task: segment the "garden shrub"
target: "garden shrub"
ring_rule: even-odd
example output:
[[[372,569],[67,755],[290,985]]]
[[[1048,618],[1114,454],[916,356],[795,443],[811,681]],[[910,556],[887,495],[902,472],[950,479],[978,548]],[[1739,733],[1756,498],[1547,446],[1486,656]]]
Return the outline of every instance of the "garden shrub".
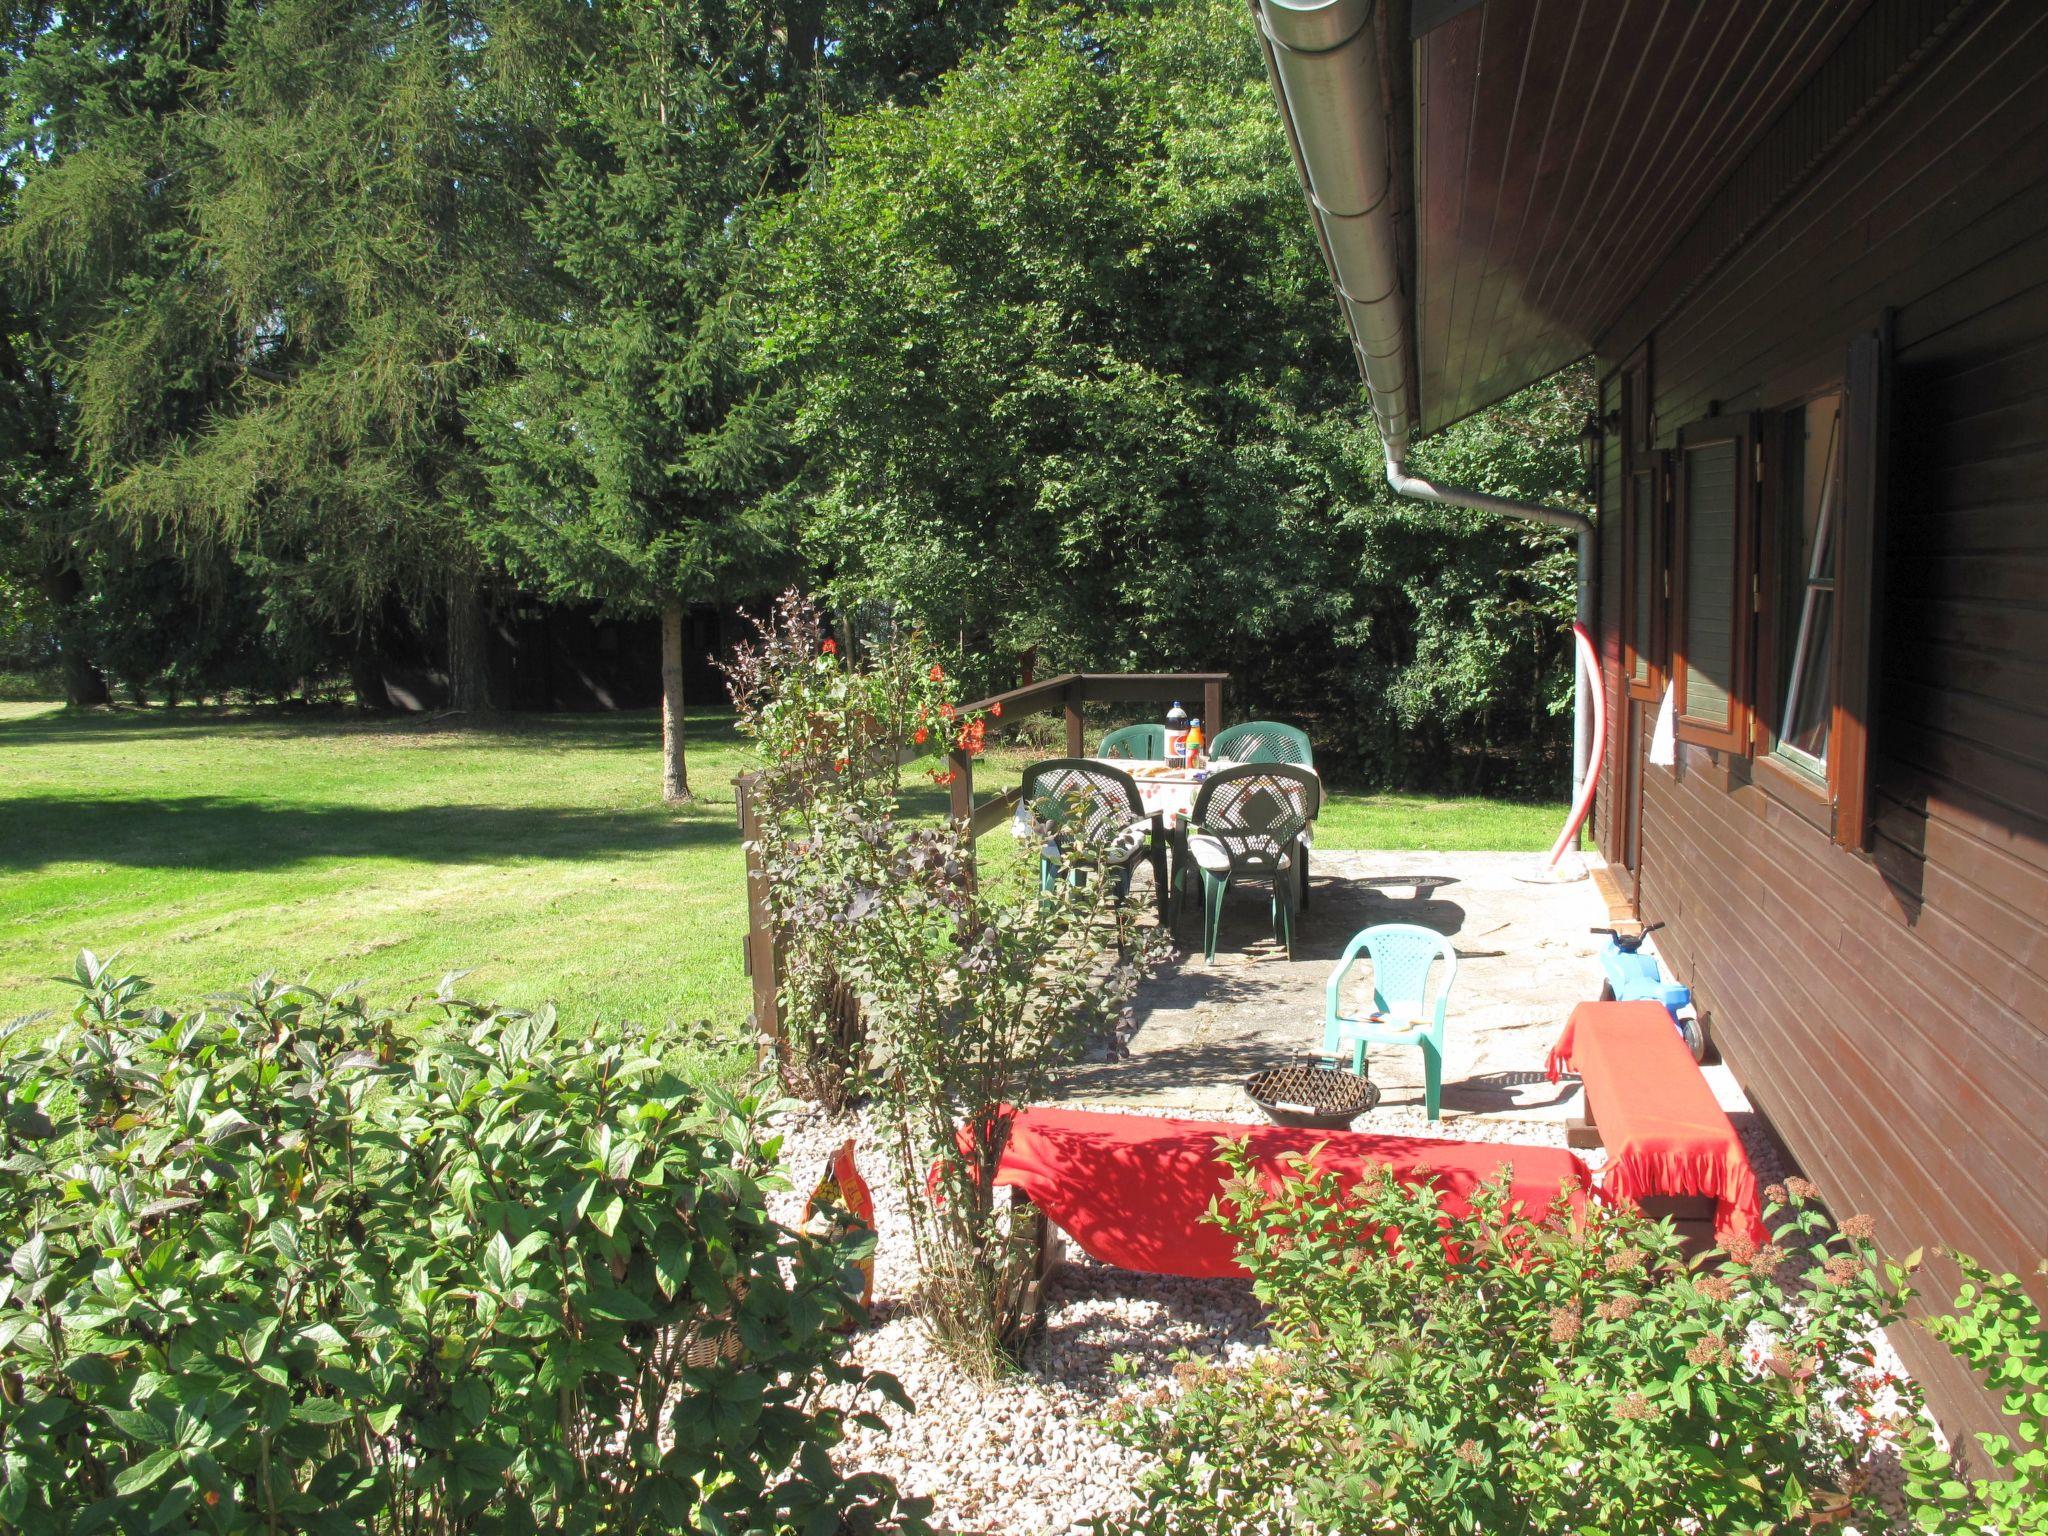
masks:
[[[242,995],[192,1013],[145,1006],[143,982],[84,955],[71,1020],[39,1043],[16,1031],[0,1057],[0,1249],[0,1525],[39,1531],[697,1532],[760,1533],[923,1529],[883,1478],[839,1475],[829,1457],[850,1416],[819,1401],[828,1385],[902,1400],[894,1382],[850,1367],[838,1327],[855,1304],[857,1244],[803,1236],[771,1221],[763,1202],[778,1151],[757,1098],[688,1088],[644,1050],[561,1029],[552,1013],[502,1010],[443,994],[426,1020],[263,978]]]
[[[1965,1277],[1955,1299],[1955,1311],[1928,1319],[1927,1328],[1994,1391],[2001,1408],[2015,1426],[2013,1435],[1979,1433],[1976,1446],[1996,1475],[1970,1477],[1954,1458],[1923,1431],[1910,1438],[1903,1455],[1907,1489],[1915,1519],[1926,1529],[1947,1536],[1972,1536],[1988,1530],[2017,1533],[2048,1531],[2048,1333],[2040,1308],[2016,1273],[1995,1274],[1967,1255],[1951,1254]],[[2036,1272],[2048,1275],[2048,1260]]]
[[[1026,1231],[999,1200],[995,1179],[1015,1111],[1045,1096],[1057,1070],[1115,1027],[1141,975],[1169,942],[1096,873],[1103,851],[1077,835],[1062,844],[1063,877],[1041,893],[1036,858],[976,879],[971,833],[953,818],[906,819],[898,798],[904,759],[943,747],[979,754],[988,721],[957,708],[950,679],[916,632],[881,633],[850,656],[807,601],[789,594],[731,670],[742,729],[760,744],[765,764],[755,784],[764,832],[757,846],[788,959],[783,1004],[797,1065],[793,1079],[835,1106],[869,1097],[909,1198],[922,1318],[958,1364],[985,1373],[1015,1351],[1032,1320],[1023,1301],[1033,1256]],[[847,1029],[847,999],[858,1005],[859,1030]],[[931,770],[942,785],[952,770]]]
[[[1687,1264],[1669,1225],[1600,1204],[1576,1217],[1563,1205],[1525,1218],[1498,1185],[1480,1190],[1468,1215],[1447,1215],[1433,1189],[1404,1187],[1385,1174],[1350,1188],[1299,1160],[1269,1189],[1240,1144],[1223,1152],[1233,1174],[1211,1217],[1232,1234],[1270,1317],[1274,1350],[1241,1369],[1185,1364],[1174,1387],[1120,1403],[1110,1418],[1115,1436],[1156,1455],[1138,1511],[1105,1527],[1131,1535],[1232,1530],[1337,1533],[1698,1533],[1800,1530],[1851,1520],[1865,1532],[1891,1527],[1873,1473],[1884,1458],[1929,1470],[1933,1451],[1914,1386],[1878,1372],[1870,1339],[1902,1316],[1910,1267],[1880,1260],[1865,1217],[1833,1229],[1802,1180],[1771,1191],[1775,1241]],[[1981,1515],[1967,1529],[2015,1534],[2040,1525]],[[1960,1511],[1978,1494],[1951,1478],[1946,1495]]]

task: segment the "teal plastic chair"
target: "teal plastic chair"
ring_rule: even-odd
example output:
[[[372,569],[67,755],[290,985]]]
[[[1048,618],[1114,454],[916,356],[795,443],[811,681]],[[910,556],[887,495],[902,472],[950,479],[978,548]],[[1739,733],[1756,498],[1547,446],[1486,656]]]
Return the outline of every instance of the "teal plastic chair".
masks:
[[[1152,863],[1161,919],[1166,920],[1169,887],[1167,853],[1159,816],[1145,812],[1135,779],[1119,768],[1091,759],[1063,758],[1035,762],[1024,771],[1016,817],[1019,831],[1041,837],[1040,856],[1041,892],[1051,892],[1072,848],[1084,845],[1100,856],[1105,876],[1114,880],[1120,898],[1128,895],[1133,867],[1142,858]],[[1083,871],[1072,872],[1077,881]]]
[[[1165,727],[1159,724],[1139,724],[1108,732],[1101,740],[1097,755],[1101,758],[1158,761],[1166,758]]]
[[[1248,880],[1268,880],[1272,889],[1271,911],[1275,935],[1293,959],[1293,920],[1299,894],[1291,871],[1303,831],[1319,812],[1321,784],[1313,774],[1291,765],[1247,764],[1211,771],[1199,789],[1187,825],[1177,830],[1173,879],[1177,897],[1198,873],[1204,894],[1204,953],[1213,961],[1224,896],[1232,884]]]
[[[1295,727],[1272,721],[1254,720],[1232,726],[1217,733],[1207,749],[1210,757],[1238,763],[1273,763],[1290,764],[1313,769],[1314,763],[1312,746],[1306,733]]]
[[[1232,726],[1218,733],[1209,747],[1210,758],[1240,763],[1285,763],[1313,769],[1313,748],[1306,733],[1295,727],[1274,721],[1254,720]],[[1309,857],[1311,840],[1305,832],[1293,860],[1300,906],[1307,907],[1310,897]]]
[[[1384,924],[1365,929],[1353,937],[1326,985],[1326,1018],[1324,1055],[1334,1062],[1347,1047],[1352,1052],[1352,1070],[1364,1074],[1368,1044],[1419,1046],[1424,1056],[1426,1110],[1429,1121],[1440,1119],[1442,1067],[1448,999],[1457,972],[1456,951],[1448,938],[1432,929],[1412,924]],[[1342,984],[1363,950],[1372,964],[1373,1014],[1363,1019],[1341,1012]],[[1421,1031],[1398,1029],[1395,1024],[1417,1017],[1430,1021]],[[1440,960],[1443,968],[1431,1003],[1430,974]]]

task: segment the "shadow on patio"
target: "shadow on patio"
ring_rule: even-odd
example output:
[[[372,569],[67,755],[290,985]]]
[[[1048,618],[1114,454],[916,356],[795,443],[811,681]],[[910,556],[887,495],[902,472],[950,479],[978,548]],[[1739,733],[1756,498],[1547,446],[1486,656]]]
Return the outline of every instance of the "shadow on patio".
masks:
[[[1605,909],[1590,879],[1559,885],[1527,882],[1540,860],[1529,854],[1318,852],[1311,903],[1299,916],[1292,963],[1271,937],[1266,900],[1256,889],[1230,893],[1213,965],[1200,956],[1198,917],[1191,912],[1180,927],[1181,954],[1140,990],[1129,1057],[1074,1069],[1059,1095],[1068,1102],[1258,1115],[1241,1088],[1253,1071],[1320,1053],[1326,980],[1354,932],[1377,923],[1415,922],[1451,937],[1460,965],[1450,1001],[1443,1103],[1446,1122],[1464,1115],[1561,1121],[1579,1098],[1575,1081],[1552,1085],[1544,1075],[1544,1059],[1574,1004],[1599,996],[1601,980],[1591,928],[1605,921]],[[1421,1055],[1413,1048],[1375,1047],[1367,1068],[1383,1092],[1382,1106],[1356,1128],[1373,1129],[1377,1120],[1421,1117]],[[1369,968],[1361,962],[1347,989],[1347,1006],[1363,1012]]]

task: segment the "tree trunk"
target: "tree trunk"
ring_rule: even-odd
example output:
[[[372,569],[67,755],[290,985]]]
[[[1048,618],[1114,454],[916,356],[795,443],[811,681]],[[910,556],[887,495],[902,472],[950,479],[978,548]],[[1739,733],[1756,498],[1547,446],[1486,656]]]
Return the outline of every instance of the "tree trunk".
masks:
[[[470,572],[458,570],[449,575],[447,594],[447,667],[451,709],[479,715],[490,712],[493,706],[490,684],[488,629],[481,586]]]
[[[685,699],[683,647],[687,608],[680,598],[671,598],[663,604],[661,648],[663,751],[663,799],[670,804],[686,803],[692,798],[688,784],[685,742]]]
[[[366,712],[385,713],[391,710],[392,704],[384,679],[380,655],[365,637],[359,637],[350,652],[348,667],[351,687],[359,709]]]
[[[67,612],[82,593],[84,583],[79,571],[67,564],[47,568],[40,582],[41,589],[58,616],[60,655],[68,704],[77,707],[109,704],[112,697],[105,677],[80,647],[66,622]]]

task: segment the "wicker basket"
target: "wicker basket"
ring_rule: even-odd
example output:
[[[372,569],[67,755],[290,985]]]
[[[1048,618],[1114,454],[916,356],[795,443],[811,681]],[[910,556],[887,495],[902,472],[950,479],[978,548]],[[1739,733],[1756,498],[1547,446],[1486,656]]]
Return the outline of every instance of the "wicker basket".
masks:
[[[1379,1102],[1380,1090],[1370,1079],[1347,1070],[1300,1063],[1260,1071],[1245,1082],[1245,1093],[1278,1125],[1314,1129],[1345,1129]]]

